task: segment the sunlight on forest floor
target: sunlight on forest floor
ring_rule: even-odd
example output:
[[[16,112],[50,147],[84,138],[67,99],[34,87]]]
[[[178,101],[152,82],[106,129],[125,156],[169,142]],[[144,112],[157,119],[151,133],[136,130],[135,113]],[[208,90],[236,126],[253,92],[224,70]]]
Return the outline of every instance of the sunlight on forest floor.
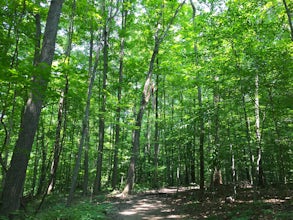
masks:
[[[206,197],[203,202],[199,202],[197,198],[198,198],[199,189],[196,187],[165,188],[158,190],[150,190],[126,197],[122,198],[116,198],[114,201],[114,206],[118,207],[117,216],[111,219],[126,220],[130,220],[151,219],[155,220],[168,219],[293,219],[290,217],[293,212],[293,205],[292,201],[291,190],[279,191],[263,189],[259,190],[253,189],[238,189],[237,199],[231,202],[227,202],[225,198],[230,192],[223,185],[223,188],[214,192],[206,191]]]

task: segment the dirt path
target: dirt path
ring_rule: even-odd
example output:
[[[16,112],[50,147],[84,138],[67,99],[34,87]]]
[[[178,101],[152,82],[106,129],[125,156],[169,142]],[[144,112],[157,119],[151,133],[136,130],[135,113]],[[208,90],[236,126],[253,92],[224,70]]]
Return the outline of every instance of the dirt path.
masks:
[[[288,188],[281,190],[271,189],[267,188],[262,190],[244,189],[238,191],[237,200],[230,202],[226,201],[227,196],[230,195],[229,189],[225,187],[215,192],[206,191],[204,201],[198,202],[199,194],[199,189],[187,187],[178,188],[164,188],[158,191],[148,191],[140,194],[128,196],[127,198],[117,197],[113,196],[109,198],[114,207],[111,213],[108,214],[109,220],[136,220],[191,219],[257,219],[261,220],[276,219],[293,220],[293,202],[292,200],[293,190]]]
[[[158,191],[149,191],[142,194],[134,195],[130,196],[126,198],[114,198],[112,202],[116,208],[116,212],[110,214],[110,219],[117,220],[140,220],[145,219],[149,220],[176,219],[188,219],[188,215],[180,214],[176,208],[170,201],[176,194],[183,190],[185,191],[187,189],[181,189],[177,190],[176,188],[165,188]]]

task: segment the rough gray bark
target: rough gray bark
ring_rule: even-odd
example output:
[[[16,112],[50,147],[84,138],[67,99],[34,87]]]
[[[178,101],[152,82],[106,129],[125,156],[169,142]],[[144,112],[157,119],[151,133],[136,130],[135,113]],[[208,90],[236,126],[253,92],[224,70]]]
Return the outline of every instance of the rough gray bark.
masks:
[[[24,108],[18,138],[13,153],[10,167],[7,172],[6,180],[4,186],[2,194],[2,205],[0,211],[1,215],[7,216],[11,213],[19,209],[26,175],[26,171],[35,135],[37,129],[42,106],[45,95],[45,93],[49,81],[50,69],[53,59],[59,20],[62,8],[63,0],[52,0],[49,10],[47,18],[42,49],[40,57],[40,63],[39,63],[32,79],[31,90]]]

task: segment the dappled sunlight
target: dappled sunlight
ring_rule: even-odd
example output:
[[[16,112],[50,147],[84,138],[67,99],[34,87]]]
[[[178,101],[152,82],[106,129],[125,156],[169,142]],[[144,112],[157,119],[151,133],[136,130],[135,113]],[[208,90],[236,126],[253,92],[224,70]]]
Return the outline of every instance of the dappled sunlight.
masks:
[[[256,189],[252,190],[242,189],[238,189],[236,198],[233,197],[230,191],[223,187],[224,190],[208,191],[205,192],[205,197],[203,200],[199,200],[200,196],[200,189],[192,189],[189,187],[184,187],[180,188],[172,187],[158,190],[150,190],[134,195],[130,195],[124,198],[116,198],[114,201],[118,208],[118,218],[113,219],[126,220],[133,220],[150,219],[154,220],[173,219],[206,219],[211,218],[222,219],[241,218],[252,217],[249,219],[271,219],[276,215],[283,215],[288,216],[293,212],[292,207],[292,192],[290,189],[283,191],[278,191],[265,189]],[[231,201],[227,201],[227,197],[232,197]]]
[[[119,215],[126,218],[127,219],[152,219],[156,220],[163,219],[176,219],[185,218],[186,216],[177,215],[173,214],[174,210],[166,205],[167,204],[163,204],[162,200],[157,200],[159,199],[151,195],[149,195],[142,199],[138,199],[133,198],[132,202],[127,201],[126,203],[128,204],[132,204],[131,208],[126,209],[119,212]]]

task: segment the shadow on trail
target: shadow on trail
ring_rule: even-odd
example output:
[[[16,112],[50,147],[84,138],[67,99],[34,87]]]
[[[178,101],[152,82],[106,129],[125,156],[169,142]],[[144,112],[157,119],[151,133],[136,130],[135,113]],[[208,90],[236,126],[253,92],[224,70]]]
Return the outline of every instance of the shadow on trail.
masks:
[[[188,189],[178,188],[180,189],[174,188],[164,188],[156,191],[148,191],[142,194],[132,195],[125,198],[114,198],[113,203],[117,210],[117,213],[111,213],[111,219],[122,220],[133,220],[150,219],[154,220],[171,219],[188,219],[190,215],[185,215],[178,213],[174,206],[170,202],[178,192],[182,191],[186,191]]]
[[[206,190],[204,199],[200,202],[199,199],[199,189],[195,187],[165,188],[157,191],[154,190],[135,195],[131,195],[125,198],[117,197],[114,196],[109,199],[115,208],[108,216],[112,220],[140,220],[185,219],[258,219],[262,220],[271,219],[293,219],[293,190],[289,185],[283,187],[279,186],[278,188],[267,187],[262,189],[258,188],[238,188],[237,198],[230,201],[227,200],[227,196],[232,195],[233,187],[227,185],[223,185],[216,189],[212,190]]]

